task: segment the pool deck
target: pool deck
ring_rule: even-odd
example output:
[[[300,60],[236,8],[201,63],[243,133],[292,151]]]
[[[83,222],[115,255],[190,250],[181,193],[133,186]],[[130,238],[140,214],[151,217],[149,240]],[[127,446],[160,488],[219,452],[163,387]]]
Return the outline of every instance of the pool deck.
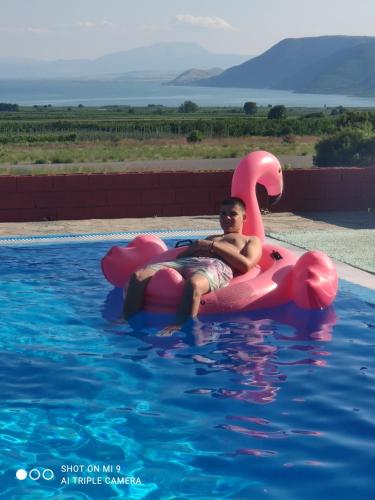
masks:
[[[51,221],[8,223],[0,223],[0,238],[6,238],[18,236],[40,236],[78,234],[106,233],[138,231],[177,230],[195,230],[200,229],[217,231],[218,227],[217,216],[200,216],[170,217],[163,217],[123,219],[99,219],[68,221]],[[375,230],[375,216],[373,212],[318,212],[310,213],[270,213],[262,215],[266,233],[284,233],[291,230],[296,231],[331,231],[361,229]],[[375,291],[375,276],[369,273],[335,260],[336,267],[340,278],[344,279],[371,289]],[[281,243],[284,247],[291,248],[298,253],[305,253],[303,249],[285,243]],[[347,250],[361,252],[360,242],[355,247]]]

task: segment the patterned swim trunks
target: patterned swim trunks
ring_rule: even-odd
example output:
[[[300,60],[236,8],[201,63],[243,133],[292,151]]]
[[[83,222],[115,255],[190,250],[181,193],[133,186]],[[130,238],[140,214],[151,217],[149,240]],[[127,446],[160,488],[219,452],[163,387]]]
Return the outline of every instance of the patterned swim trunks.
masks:
[[[163,268],[172,268],[179,272],[185,279],[197,273],[201,274],[208,280],[211,291],[227,286],[229,282],[233,277],[233,271],[226,263],[219,259],[208,257],[185,257],[172,261],[162,262],[149,265],[148,268],[158,271]]]

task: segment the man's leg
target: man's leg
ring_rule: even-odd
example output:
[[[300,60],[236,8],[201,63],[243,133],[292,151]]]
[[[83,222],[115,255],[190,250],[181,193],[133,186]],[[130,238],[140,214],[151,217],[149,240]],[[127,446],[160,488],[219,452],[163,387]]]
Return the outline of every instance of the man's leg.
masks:
[[[210,285],[207,278],[201,273],[196,273],[185,279],[185,285],[181,302],[178,308],[176,317],[177,323],[168,326],[164,328],[159,332],[158,336],[169,336],[180,330],[181,326],[189,319],[195,319],[198,313],[200,302],[202,295],[210,291]]]
[[[201,273],[195,273],[186,279],[182,300],[177,311],[177,320],[180,324],[184,323],[187,319],[196,317],[198,313],[199,308],[202,295],[207,294],[210,290],[210,285],[208,279]]]
[[[142,309],[143,301],[145,290],[150,280],[157,270],[148,268],[147,267],[137,271],[131,276],[127,290],[125,300],[123,312],[126,320],[138,312]]]

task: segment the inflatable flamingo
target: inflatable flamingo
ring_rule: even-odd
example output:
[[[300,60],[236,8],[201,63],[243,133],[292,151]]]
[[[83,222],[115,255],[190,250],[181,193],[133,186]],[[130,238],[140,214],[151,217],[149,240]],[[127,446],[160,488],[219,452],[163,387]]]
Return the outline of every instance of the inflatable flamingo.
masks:
[[[256,183],[262,184],[270,197],[281,197],[283,186],[281,166],[276,157],[266,151],[258,151],[249,154],[241,160],[234,173],[232,181],[231,195],[242,199],[246,205],[246,219],[243,229],[243,235],[257,235],[262,241],[262,256],[257,266],[245,274],[234,278],[227,287],[219,289],[202,296],[199,315],[221,312],[231,312],[271,308],[285,303],[292,302],[305,309],[323,309],[332,303],[337,293],[338,281],[336,271],[330,258],[320,251],[308,251],[299,258],[292,252],[278,245],[264,242],[264,229],[256,196]],[[107,280],[117,287],[124,287],[134,271],[139,268],[151,263],[173,260],[185,247],[169,249],[161,239],[153,235],[138,236],[125,247],[114,246],[102,260],[102,271]],[[184,280],[178,272],[172,269],[163,268],[153,276],[147,288],[144,301],[144,309],[156,312],[175,312],[182,296]]]

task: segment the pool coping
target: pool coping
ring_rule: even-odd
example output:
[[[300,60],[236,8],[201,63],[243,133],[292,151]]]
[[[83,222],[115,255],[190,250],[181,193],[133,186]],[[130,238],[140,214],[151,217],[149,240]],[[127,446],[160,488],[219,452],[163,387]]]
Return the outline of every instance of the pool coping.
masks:
[[[195,230],[193,229],[173,229],[167,230],[133,231],[89,233],[61,234],[30,236],[22,236],[0,237],[0,246],[20,246],[25,245],[29,246],[36,245],[74,243],[83,243],[113,241],[129,241],[140,235],[148,235],[155,234],[162,238],[187,238],[190,236],[207,236],[218,230],[218,226],[213,228]],[[339,278],[367,288],[371,290],[375,290],[375,278],[371,273],[364,271],[332,258],[335,265]],[[281,242],[282,246],[294,252],[299,256],[306,252],[306,249],[285,242]],[[266,242],[271,244],[274,242],[280,243],[279,239],[266,237]]]
[[[218,230],[218,226],[213,228],[196,230],[190,229],[151,230],[135,231],[106,232],[92,233],[55,234],[49,235],[27,236],[22,236],[0,237],[0,246],[25,245],[39,244],[74,243],[72,242],[87,243],[97,241],[129,241],[138,236],[143,235],[150,235],[154,234],[162,238],[175,238],[193,236],[198,236],[202,235],[207,236]]]

